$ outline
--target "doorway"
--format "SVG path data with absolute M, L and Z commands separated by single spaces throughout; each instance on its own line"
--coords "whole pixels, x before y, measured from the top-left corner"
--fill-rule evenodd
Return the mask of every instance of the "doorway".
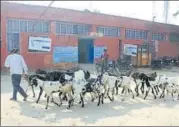
M 94 61 L 94 39 L 90 38 L 79 38 L 78 41 L 78 62 L 81 63 L 91 63 L 91 65 Z

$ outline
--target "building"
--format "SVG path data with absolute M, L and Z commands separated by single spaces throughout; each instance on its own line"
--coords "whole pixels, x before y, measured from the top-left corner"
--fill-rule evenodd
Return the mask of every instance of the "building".
M 78 11 L 66 9 L 56 8 L 49 8 L 45 15 L 38 21 L 33 30 L 32 28 L 34 21 L 39 18 L 40 14 L 44 11 L 45 7 L 44 6 L 28 5 L 13 3 L 1 2 L 1 68 L 3 65 L 6 57 L 8 53 L 14 46 L 18 46 L 22 55 L 23 55 L 29 67 L 30 68 L 49 67 L 55 66 L 55 63 L 53 61 L 53 52 L 56 46 L 78 46 L 78 40 L 79 34 L 84 36 L 89 34 L 91 32 L 101 32 L 105 35 L 103 37 L 97 38 L 93 41 L 95 46 L 105 46 L 107 47 L 110 59 L 117 59 L 120 55 L 123 44 L 143 44 L 143 42 L 147 40 L 150 44 L 154 40 L 158 40 L 159 43 L 157 56 L 175 56 L 179 54 L 179 26 L 152 22 L 148 21 L 124 17 L 95 13 L 83 11 Z M 47 37 L 51 38 L 51 52 L 40 52 L 36 50 L 28 50 L 29 36 L 37 36 L 46 38 Z

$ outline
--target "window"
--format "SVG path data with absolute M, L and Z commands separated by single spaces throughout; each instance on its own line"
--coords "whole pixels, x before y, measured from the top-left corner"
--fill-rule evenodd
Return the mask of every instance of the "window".
M 42 22 L 42 32 L 44 33 L 48 33 L 50 30 L 50 22 Z
M 69 24 L 68 24 L 66 29 L 67 33 L 72 34 L 73 34 L 73 25 Z
M 140 39 L 140 31 L 137 30 L 136 29 L 135 34 L 136 39 Z
M 78 34 L 83 35 L 84 33 L 84 26 L 82 25 L 78 25 Z
M 115 37 L 119 36 L 119 32 L 118 29 L 114 28 L 112 29 L 111 30 L 111 36 L 115 36 Z
M 179 42 L 179 33 L 170 33 L 169 36 L 169 40 L 172 42 Z
M 19 48 L 19 33 L 7 33 L 7 37 L 8 47 L 8 51 L 11 51 L 15 48 Z
M 20 29 L 19 20 L 8 20 L 7 27 L 8 32 L 19 33 Z
M 41 21 L 35 22 L 35 20 L 31 20 L 17 19 L 8 19 L 7 24 L 7 30 L 8 34 L 10 32 L 14 33 L 25 32 L 33 32 L 44 33 L 48 33 L 50 30 L 50 22 L 45 21 Z M 33 27 L 34 24 L 34 29 Z
M 130 38 L 130 30 L 126 30 L 125 36 L 126 38 Z
M 135 38 L 135 30 L 131 30 L 130 33 L 130 38 Z
M 166 34 L 162 33 L 152 33 L 152 40 L 156 40 L 161 41 L 166 40 Z
M 27 21 L 22 21 L 24 20 L 20 21 L 20 32 L 27 32 Z
M 36 32 L 41 33 L 42 31 L 42 23 L 40 22 L 36 22 L 36 24 L 34 26 L 34 32 Z
M 110 32 L 110 28 L 105 28 L 104 31 L 105 29 L 104 35 L 106 36 L 110 36 L 111 35 Z
M 35 23 L 34 21 L 28 21 L 28 32 L 33 32 L 34 29 L 33 26 Z
M 140 30 L 126 29 L 125 32 L 125 37 L 128 39 L 147 39 L 147 33 L 148 35 L 147 31 Z
M 78 34 L 78 25 L 73 25 L 73 34 Z
M 56 25 L 56 33 L 61 34 L 69 34 L 67 35 L 72 34 L 86 35 L 90 32 L 91 28 L 91 25 L 81 24 L 72 23 L 64 22 L 57 22 Z
M 120 36 L 120 29 L 119 28 L 111 27 L 105 27 L 99 26 L 101 27 L 97 27 L 97 33 L 101 33 L 105 36 L 111 36 L 116 37 Z
M 66 34 L 66 24 L 61 24 L 60 28 L 61 26 L 61 34 Z

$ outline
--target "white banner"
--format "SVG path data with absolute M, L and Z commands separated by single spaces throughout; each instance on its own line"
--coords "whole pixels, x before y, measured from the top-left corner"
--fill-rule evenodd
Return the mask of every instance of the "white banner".
M 123 53 L 126 55 L 136 56 L 137 52 L 137 45 L 128 44 L 124 44 L 124 48 Z
M 30 36 L 29 39 L 29 45 L 28 49 L 32 50 L 45 51 L 50 52 L 51 48 L 51 38 L 36 37 Z

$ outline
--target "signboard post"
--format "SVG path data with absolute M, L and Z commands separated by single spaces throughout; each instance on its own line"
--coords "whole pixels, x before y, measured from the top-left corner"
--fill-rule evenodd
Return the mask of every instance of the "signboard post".
M 30 36 L 29 39 L 29 45 L 28 49 L 30 50 L 34 50 L 43 51 L 50 52 L 51 50 L 51 38 L 36 37 Z
M 136 56 L 137 52 L 137 45 L 125 44 L 124 43 L 124 48 L 123 53 L 126 55 Z
M 53 62 L 56 63 L 63 63 L 68 62 L 66 63 L 71 63 L 76 62 L 74 63 L 78 62 L 78 47 L 68 46 L 56 46 L 55 48 L 54 46 L 53 55 Z

